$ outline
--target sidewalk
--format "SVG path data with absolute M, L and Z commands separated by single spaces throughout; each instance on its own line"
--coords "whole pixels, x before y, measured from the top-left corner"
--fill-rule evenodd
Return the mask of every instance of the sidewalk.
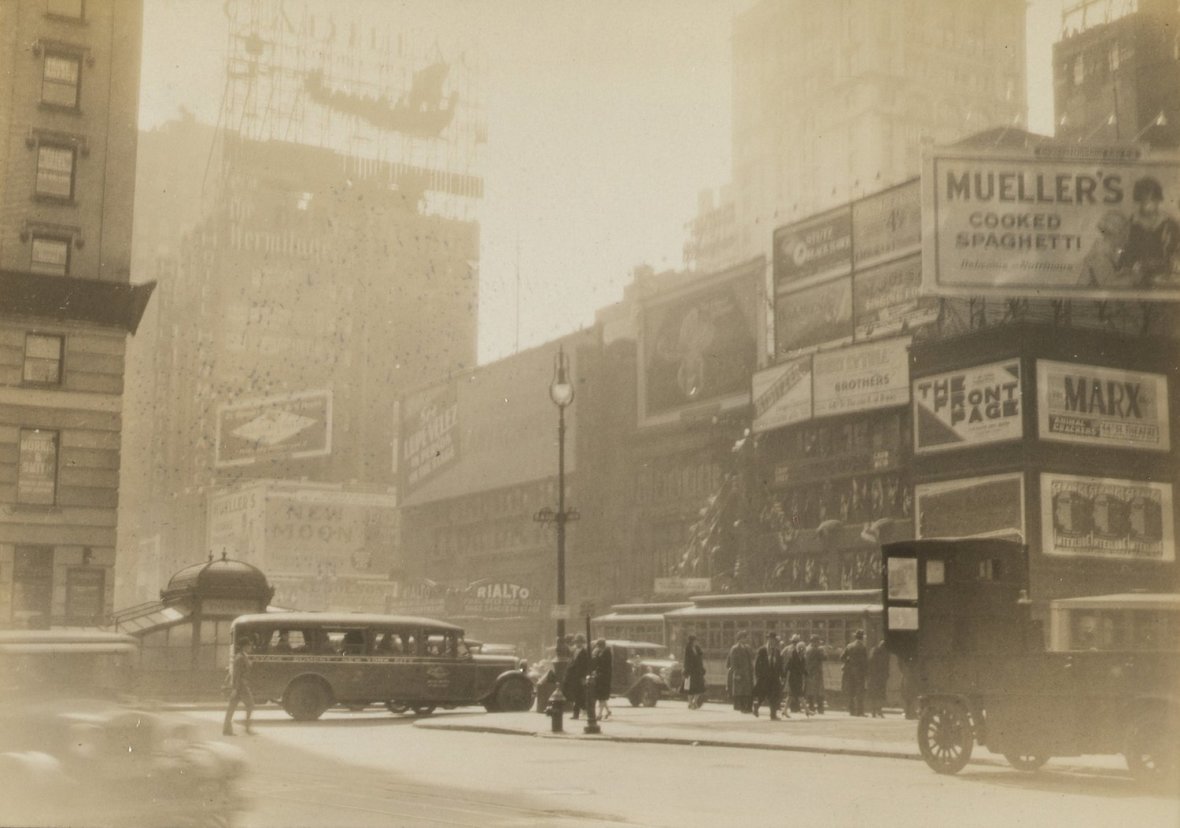
M 698 710 L 688 710 L 682 701 L 661 701 L 656 708 L 632 708 L 621 698 L 612 704 L 613 716 L 601 724 L 601 735 L 584 735 L 585 718 L 564 721 L 565 733 L 553 734 L 549 717 L 536 712 L 483 714 L 460 711 L 441 713 L 414 722 L 415 728 L 508 734 L 570 740 L 580 739 L 809 752 L 842 755 L 921 760 L 916 739 L 916 721 L 907 720 L 897 711 L 888 712 L 885 719 L 855 718 L 840 710 L 808 718 L 799 713 L 780 721 L 769 720 L 764 710 L 760 718 L 735 712 L 728 705 L 708 704 Z M 1121 756 L 1085 756 L 1051 760 L 1047 768 L 1093 773 L 1126 775 L 1127 771 Z M 1007 760 L 976 745 L 971 764 L 1008 766 Z

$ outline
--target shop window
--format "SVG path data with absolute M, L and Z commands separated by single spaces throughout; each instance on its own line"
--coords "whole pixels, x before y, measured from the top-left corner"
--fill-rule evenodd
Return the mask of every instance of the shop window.
M 75 148 L 42 143 L 38 148 L 35 193 L 39 196 L 73 201 L 76 155 Z
M 32 628 L 48 628 L 50 624 L 51 602 L 52 596 L 53 548 L 45 546 L 18 546 L 14 549 L 12 591 L 12 607 L 13 619 L 17 626 Z
M 70 240 L 65 238 L 38 236 L 33 236 L 31 248 L 30 271 L 37 274 L 57 276 L 69 276 L 70 260 Z
M 67 623 L 83 625 L 99 623 L 103 617 L 105 585 L 105 570 L 93 566 L 67 569 L 66 578 L 65 611 Z
M 64 340 L 62 336 L 38 334 L 26 334 L 24 360 L 22 378 L 24 383 L 40 385 L 60 385 L 62 377 L 62 363 Z
M 47 0 L 47 4 L 46 13 L 52 16 L 74 20 L 83 20 L 85 13 L 85 4 L 84 0 Z
M 75 109 L 79 108 L 79 96 L 82 60 L 80 56 L 63 53 L 46 52 L 44 59 L 41 98 L 42 103 L 57 107 Z
M 17 501 L 22 504 L 43 505 L 53 505 L 56 501 L 57 468 L 59 432 L 41 429 L 26 428 L 19 431 L 19 463 L 17 485 Z

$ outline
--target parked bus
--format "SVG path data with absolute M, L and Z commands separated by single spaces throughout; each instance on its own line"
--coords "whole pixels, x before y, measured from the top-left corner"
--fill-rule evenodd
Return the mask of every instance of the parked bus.
M 355 708 L 383 702 L 390 711 L 428 715 L 437 707 L 482 704 L 488 711 L 527 711 L 533 701 L 533 686 L 516 657 L 475 654 L 466 644 L 462 628 L 445 622 L 418 617 L 344 613 L 280 612 L 240 616 L 232 623 L 232 642 L 248 638 L 253 646 L 251 686 L 256 699 L 278 702 L 293 719 L 314 720 L 335 703 Z

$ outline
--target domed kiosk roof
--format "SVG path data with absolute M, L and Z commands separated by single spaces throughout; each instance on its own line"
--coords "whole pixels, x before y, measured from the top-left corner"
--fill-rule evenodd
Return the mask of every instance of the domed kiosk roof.
M 275 593 L 262 571 L 246 562 L 230 559 L 224 553 L 221 559 L 211 558 L 205 562 L 185 567 L 172 576 L 166 588 L 160 592 L 165 605 L 186 599 L 206 600 L 217 599 L 256 600 L 265 605 Z

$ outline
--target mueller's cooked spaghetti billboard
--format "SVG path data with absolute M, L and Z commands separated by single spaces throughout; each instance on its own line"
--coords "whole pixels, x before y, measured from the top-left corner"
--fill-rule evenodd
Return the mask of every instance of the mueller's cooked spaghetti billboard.
M 1151 154 L 1140 146 L 1090 147 L 1047 143 L 1030 149 L 996 151 L 935 147 L 925 155 L 923 175 L 923 292 L 938 295 L 985 295 L 1180 301 L 1180 156 Z

